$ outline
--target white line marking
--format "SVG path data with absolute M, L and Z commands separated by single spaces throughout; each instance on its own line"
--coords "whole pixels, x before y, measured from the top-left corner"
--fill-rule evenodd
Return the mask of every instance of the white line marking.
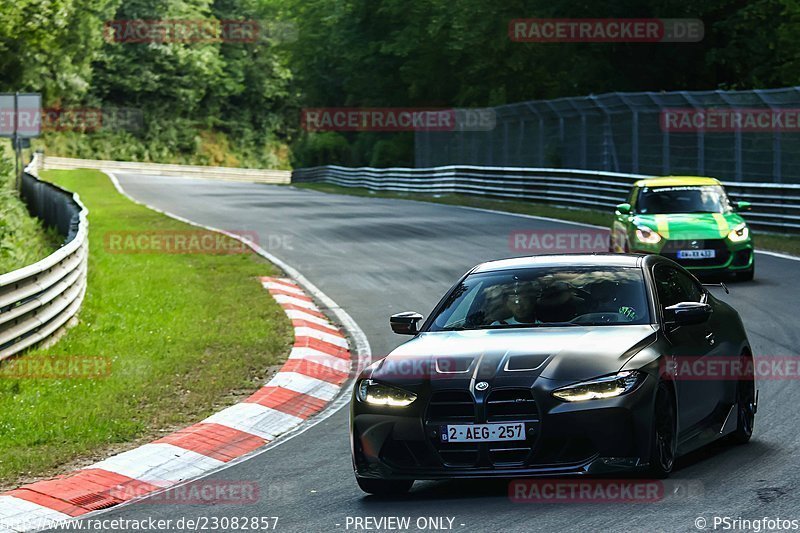
M 334 356 L 306 347 L 296 347 L 291 350 L 289 359 L 299 359 L 315 363 L 347 374 L 350 372 L 351 364 L 350 360 Z
M 300 393 L 306 394 L 322 400 L 329 401 L 333 399 L 339 392 L 341 387 L 329 382 L 294 372 L 278 372 L 265 386 L 271 387 L 282 387 Z
M 796 261 L 800 261 L 800 257 L 778 252 L 763 250 L 756 250 L 756 253 L 770 256 L 778 258 Z
M 299 327 L 295 327 L 295 337 L 310 337 L 347 349 L 349 345 L 346 339 L 340 336 L 327 333 L 308 327 L 303 326 Z
M 279 294 L 273 294 L 272 297 L 280 304 L 286 304 L 293 305 L 307 309 L 319 311 L 316 305 L 312 302 L 292 297 L 287 295 Z
M 52 526 L 53 522 L 70 520 L 71 516 L 23 499 L 7 495 L 0 495 L 0 532 L 28 531 Z
M 205 423 L 216 423 L 251 434 L 255 435 L 270 441 L 274 440 L 277 436 L 286 432 L 302 423 L 304 419 L 255 403 L 239 403 L 218 412 L 203 421 Z
M 305 294 L 301 289 L 294 287 L 288 285 L 284 283 L 270 282 L 262 282 L 262 285 L 267 289 L 273 289 L 288 292 L 302 296 L 305 296 Z
M 299 310 L 291 309 L 284 309 L 287 316 L 291 319 L 301 320 L 317 324 L 326 327 L 335 331 L 340 331 L 337 327 L 331 324 L 329 321 Z
M 207 471 L 217 468 L 225 464 L 224 462 L 168 443 L 149 443 L 139 447 L 111 457 L 88 467 L 101 469 L 153 484 L 162 487 L 169 486 L 177 482 L 189 479 Z

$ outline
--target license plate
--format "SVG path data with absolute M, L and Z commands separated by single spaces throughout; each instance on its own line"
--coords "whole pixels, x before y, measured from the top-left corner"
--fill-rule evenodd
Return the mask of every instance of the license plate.
M 698 259 L 715 258 L 715 249 L 706 249 L 704 250 L 684 250 L 678 251 L 677 257 L 680 259 Z
M 515 441 L 525 440 L 525 423 L 511 423 L 509 424 L 482 424 L 460 425 L 451 425 L 441 426 L 441 440 L 444 442 L 482 442 Z

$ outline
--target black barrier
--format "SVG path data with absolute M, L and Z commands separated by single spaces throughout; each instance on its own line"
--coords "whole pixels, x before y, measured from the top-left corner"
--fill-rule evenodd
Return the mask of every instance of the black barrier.
M 81 207 L 73 198 L 72 194 L 57 186 L 43 181 L 25 171 L 22 176 L 21 187 L 21 197 L 25 203 L 30 214 L 38 218 L 49 228 L 54 227 L 60 235 L 65 236 L 64 245 L 74 239 L 79 227 Z

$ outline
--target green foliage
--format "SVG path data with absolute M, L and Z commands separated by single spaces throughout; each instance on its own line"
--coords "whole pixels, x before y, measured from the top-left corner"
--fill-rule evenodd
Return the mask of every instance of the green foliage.
M 137 160 L 287 166 L 291 160 L 296 166 L 332 162 L 360 165 L 406 165 L 413 160 L 413 135 L 350 132 L 317 137 L 299 129 L 301 107 L 486 107 L 521 101 L 617 91 L 656 91 L 766 88 L 800 85 L 800 5 L 794 0 L 613 0 L 600 4 L 586 0 L 458 0 L 93 0 L 0 0 L 0 90 L 42 90 L 47 105 L 115 106 L 137 108 L 145 115 L 143 131 L 48 135 L 46 144 L 59 155 L 87 154 L 94 149 Z M 525 43 L 511 41 L 508 32 L 511 19 L 530 18 L 696 18 L 704 21 L 705 37 L 700 43 Z M 261 28 L 256 42 L 185 42 L 119 43 L 103 38 L 106 20 L 256 20 Z
M 291 48 L 296 83 L 302 92 L 302 100 L 308 107 L 482 107 L 535 99 L 545 99 L 617 91 L 658 91 L 778 87 L 800 85 L 800 6 L 793 0 L 703 0 L 614 0 L 602 3 L 570 0 L 509 0 L 504 2 L 432 0 L 289 0 L 292 18 L 297 21 L 300 38 Z M 705 27 L 705 37 L 700 43 L 514 43 L 508 36 L 509 20 L 520 18 L 649 18 L 701 18 Z M 372 151 L 374 145 L 359 138 L 373 134 L 348 134 L 354 164 L 369 164 L 395 157 L 398 163 L 406 159 L 408 141 L 398 134 L 380 144 L 380 157 Z M 296 156 L 299 164 L 316 159 L 305 148 Z
M 58 246 L 61 238 L 55 230 L 46 230 L 39 220 L 30 216 L 24 203 L 20 198 L 15 187 L 13 159 L 11 157 L 10 142 L 0 143 L 0 275 L 13 270 L 35 263 L 53 252 Z

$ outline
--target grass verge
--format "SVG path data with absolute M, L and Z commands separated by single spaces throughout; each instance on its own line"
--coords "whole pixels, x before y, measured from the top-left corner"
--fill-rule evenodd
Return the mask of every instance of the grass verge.
M 297 183 L 294 187 L 335 194 L 342 194 L 356 196 L 382 198 L 403 199 L 451 205 L 465 206 L 552 218 L 607 227 L 611 226 L 613 215 L 609 212 L 586 209 L 565 208 L 525 201 L 511 201 L 468 196 L 455 194 L 435 196 L 414 193 L 374 192 L 364 188 L 353 188 L 324 183 Z M 768 250 L 800 256 L 800 235 L 792 234 L 781 234 L 759 231 L 753 231 L 757 249 Z
M 286 359 L 293 336 L 291 325 L 280 308 L 258 282 L 258 276 L 278 274 L 276 268 L 255 254 L 222 255 L 147 253 L 112 253 L 106 249 L 104 236 L 137 231 L 197 231 L 192 227 L 135 204 L 116 192 L 107 176 L 96 170 L 48 171 L 43 177 L 79 194 L 90 211 L 90 251 L 88 289 L 78 322 L 54 347 L 26 353 L 22 359 L 43 356 L 71 360 L 83 357 L 110 358 L 110 374 L 96 379 L 12 379 L 0 373 L 0 482 L 6 487 L 93 461 L 197 421 L 253 391 L 263 383 L 271 368 Z
M 20 198 L 15 187 L 13 161 L 6 157 L 4 146 L 0 146 L 0 275 L 34 263 L 44 258 L 57 249 L 63 239 L 55 230 L 49 230 L 43 227 L 40 220 L 30 215 L 24 203 Z

